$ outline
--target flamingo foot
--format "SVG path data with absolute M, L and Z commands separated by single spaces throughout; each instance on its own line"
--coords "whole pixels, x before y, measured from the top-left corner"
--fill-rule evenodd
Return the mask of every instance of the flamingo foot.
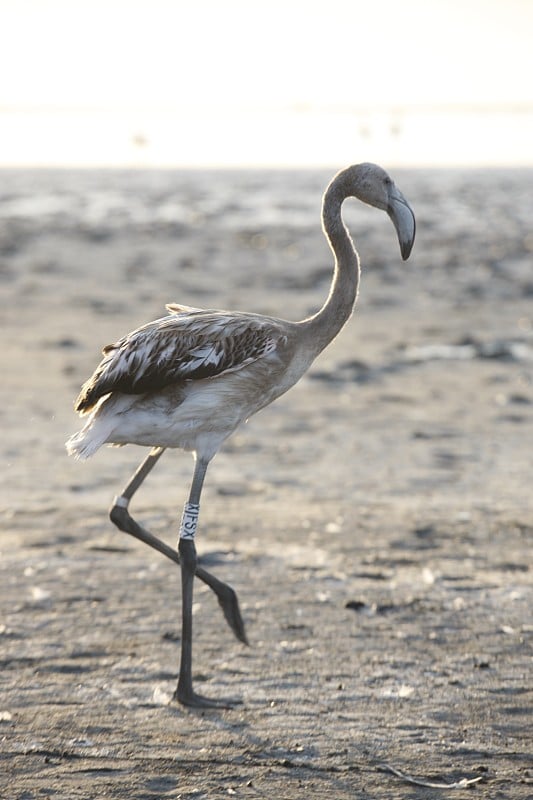
M 229 710 L 233 709 L 237 705 L 242 704 L 242 701 L 237 699 L 220 699 L 222 700 L 207 698 L 198 694 L 190 687 L 184 688 L 178 684 L 178 686 L 172 698 L 184 706 L 201 709 L 215 708 Z

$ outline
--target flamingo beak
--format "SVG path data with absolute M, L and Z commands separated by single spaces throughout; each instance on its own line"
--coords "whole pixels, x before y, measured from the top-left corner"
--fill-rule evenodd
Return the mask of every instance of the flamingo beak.
M 400 246 L 401 253 L 403 260 L 407 260 L 410 254 L 415 240 L 416 224 L 414 214 L 406 199 L 397 187 L 393 184 L 389 193 L 389 201 L 386 210 L 393 223 L 396 230 Z

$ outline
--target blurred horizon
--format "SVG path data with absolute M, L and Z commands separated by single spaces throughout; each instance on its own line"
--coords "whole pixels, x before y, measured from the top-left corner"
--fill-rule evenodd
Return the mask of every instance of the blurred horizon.
M 374 0 L 370 7 L 360 0 L 330 0 L 327 7 L 312 0 L 274 0 L 252 3 L 247 0 L 130 0 L 79 0 L 2 0 L 0 67 L 9 78 L 0 85 L 0 167 L 295 167 L 338 166 L 366 159 L 394 166 L 533 166 L 533 51 L 530 40 L 533 23 L 533 4 L 526 0 L 435 0 L 431 4 L 421 0 Z
M 153 111 L 149 113 L 108 111 L 96 109 L 0 109 L 1 139 L 12 144 L 0 151 L 0 167 L 126 167 L 130 168 L 197 167 L 246 168 L 333 167 L 360 160 L 378 161 L 394 167 L 502 167 L 533 166 L 533 106 L 503 107 L 408 107 L 345 109 L 290 109 L 211 111 L 209 117 L 202 111 L 189 111 L 195 120 L 185 129 L 181 116 L 171 111 Z M 229 148 L 224 135 L 220 140 L 212 139 L 209 130 L 214 124 L 230 138 L 233 125 L 248 133 L 238 149 Z M 27 147 L 23 132 L 39 129 L 41 140 Z M 283 144 L 266 150 L 261 144 L 263 137 L 271 142 L 283 130 Z M 498 149 L 493 145 L 494 136 L 502 146 Z M 306 136 L 309 127 L 313 129 L 315 137 Z M 443 137 L 447 147 L 442 149 L 439 144 Z M 485 136 L 489 127 L 492 137 Z

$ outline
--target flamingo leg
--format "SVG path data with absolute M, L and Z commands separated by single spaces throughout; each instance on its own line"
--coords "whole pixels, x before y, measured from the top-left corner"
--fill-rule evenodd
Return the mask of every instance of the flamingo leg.
M 111 521 L 122 531 L 128 533 L 164 555 L 178 565 L 182 562 L 177 551 L 155 536 L 134 520 L 128 512 L 128 504 L 134 494 L 162 455 L 165 448 L 157 447 L 152 449 L 130 480 L 119 497 L 115 498 L 110 514 Z M 231 587 L 218 579 L 200 566 L 196 565 L 195 574 L 214 591 L 227 621 L 235 636 L 244 644 L 248 643 L 236 593 Z
M 236 701 L 215 701 L 201 696 L 194 691 L 192 681 L 192 637 L 193 629 L 192 616 L 194 575 L 198 575 L 197 558 L 194 538 L 198 516 L 201 493 L 206 472 L 209 462 L 198 458 L 195 464 L 194 474 L 188 501 L 185 505 L 180 531 L 180 535 L 178 548 L 181 559 L 182 591 L 182 623 L 181 654 L 179 678 L 174 697 L 184 705 L 202 708 L 212 707 L 225 708 L 231 707 Z

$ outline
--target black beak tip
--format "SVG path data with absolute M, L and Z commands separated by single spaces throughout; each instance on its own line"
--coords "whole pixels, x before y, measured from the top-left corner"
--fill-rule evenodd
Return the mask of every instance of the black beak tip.
M 409 258 L 412 251 L 413 243 L 414 245 L 414 240 L 401 244 L 401 253 L 403 261 L 407 261 Z
M 413 248 L 415 240 L 416 232 L 416 222 L 413 214 L 412 216 L 413 225 L 412 234 L 409 238 L 403 241 L 400 246 L 402 258 L 404 261 L 408 260 Z

